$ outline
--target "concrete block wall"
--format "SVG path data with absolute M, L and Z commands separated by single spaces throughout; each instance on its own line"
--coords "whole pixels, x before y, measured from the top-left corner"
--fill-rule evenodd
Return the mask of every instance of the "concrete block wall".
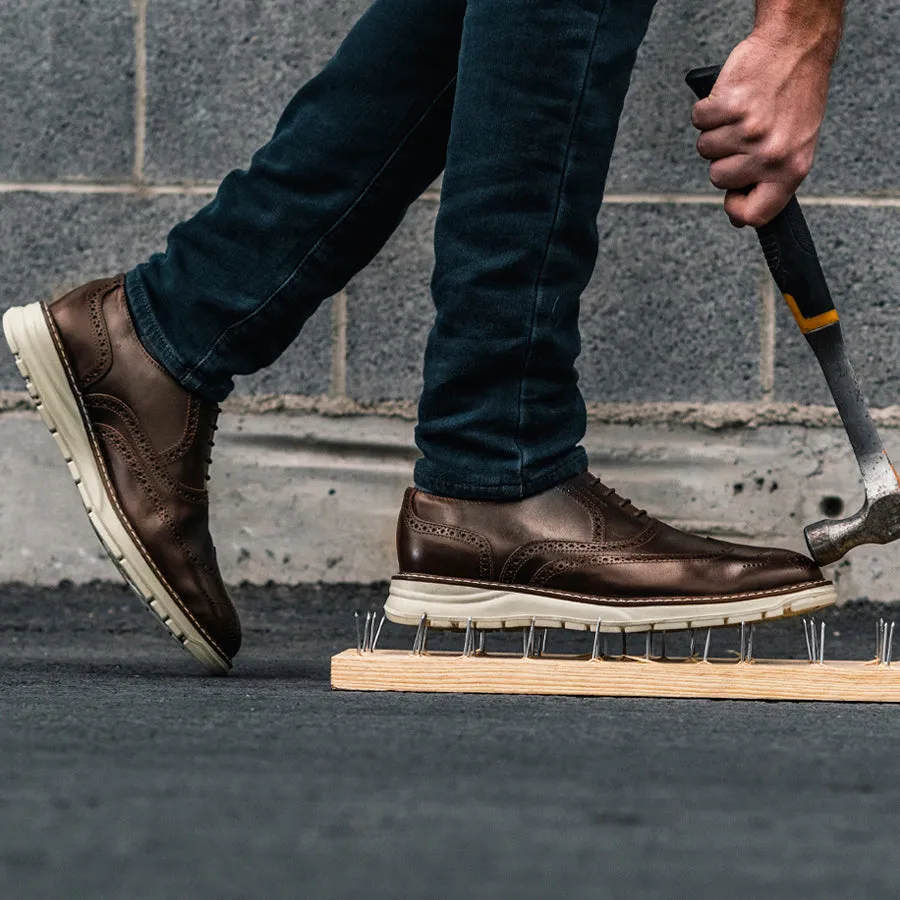
M 229 169 L 246 164 L 254 149 L 267 138 L 291 94 L 324 63 L 367 4 L 364 0 L 97 0 L 36 0 L 0 9 L 0 307 L 47 294 L 80 279 L 130 265 L 163 245 L 167 228 L 206 202 L 215 184 Z M 769 286 L 752 235 L 731 230 L 695 153 L 683 72 L 691 65 L 721 59 L 752 23 L 751 0 L 699 5 L 691 0 L 661 0 L 639 61 L 611 169 L 596 276 L 584 299 L 584 351 L 579 368 L 588 400 L 600 403 L 771 401 L 816 405 L 828 401 L 813 363 Z M 893 406 L 900 358 L 889 351 L 896 337 L 889 314 L 900 276 L 893 263 L 898 251 L 898 92 L 894 90 L 894 54 L 900 23 L 885 2 L 852 5 L 817 165 L 806 192 L 815 203 L 809 213 L 872 402 Z M 343 394 L 363 404 L 414 400 L 420 387 L 421 354 L 432 316 L 428 291 L 432 225 L 440 194 L 434 189 L 416 204 L 382 256 L 334 303 L 326 303 L 288 354 L 273 369 L 241 382 L 242 393 Z M 8 359 L 0 360 L 0 388 L 19 389 Z
M 218 181 L 232 168 L 245 166 L 296 89 L 322 66 L 369 3 L 363 0 L 31 0 L 0 5 L 0 308 L 49 296 L 84 280 L 129 267 L 164 245 L 168 228 L 209 201 Z M 772 426 L 806 428 L 833 424 L 821 376 L 770 283 L 753 235 L 730 228 L 695 150 L 684 72 L 692 66 L 722 60 L 751 27 L 753 0 L 660 0 L 633 79 L 600 218 L 601 248 L 595 276 L 583 299 L 581 380 L 595 423 L 639 423 L 642 428 Z M 893 352 L 900 330 L 892 305 L 900 290 L 900 145 L 895 49 L 900 40 L 900 18 L 887 0 L 851 5 L 816 168 L 804 190 L 809 215 L 861 378 L 884 423 L 900 424 L 900 354 Z M 440 197 L 437 184 L 414 205 L 383 253 L 338 296 L 324 304 L 289 351 L 271 369 L 241 380 L 231 411 L 252 416 L 274 409 L 346 415 L 349 434 L 355 414 L 412 417 L 421 383 L 421 356 L 433 314 L 428 289 L 433 224 Z M 21 383 L 7 354 L 0 354 L 0 399 L 5 409 L 22 405 Z M 16 440 L 21 423 L 6 428 L 0 415 L 0 442 Z M 21 570 L 5 564 L 0 533 L 0 576 Z

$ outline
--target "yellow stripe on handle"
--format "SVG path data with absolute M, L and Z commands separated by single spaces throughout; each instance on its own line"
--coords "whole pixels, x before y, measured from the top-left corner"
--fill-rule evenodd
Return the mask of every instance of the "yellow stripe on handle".
M 833 308 L 827 312 L 808 318 L 801 313 L 793 296 L 789 294 L 783 294 L 784 298 L 802 333 L 807 334 L 827 326 L 837 323 L 839 319 L 837 310 Z

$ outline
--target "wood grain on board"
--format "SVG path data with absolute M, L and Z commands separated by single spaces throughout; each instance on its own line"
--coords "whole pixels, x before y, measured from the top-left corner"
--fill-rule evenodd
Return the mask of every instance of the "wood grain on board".
M 757 660 L 741 662 L 734 660 L 646 660 L 639 658 L 592 660 L 585 657 L 546 656 L 535 658 L 498 654 L 463 657 L 455 653 L 431 652 L 416 656 L 407 651 L 383 650 L 362 654 L 350 649 L 331 658 L 331 684 L 336 690 L 636 697 L 839 701 L 862 702 L 900 702 L 900 667 L 878 665 L 873 661 L 829 661 L 817 665 L 804 660 Z

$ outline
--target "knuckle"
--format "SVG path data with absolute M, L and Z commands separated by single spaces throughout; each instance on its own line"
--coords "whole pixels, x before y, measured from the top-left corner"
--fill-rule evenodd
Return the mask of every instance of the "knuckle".
M 788 164 L 787 169 L 788 175 L 792 180 L 798 184 L 805 179 L 811 169 L 813 161 L 812 153 L 806 150 L 803 150 L 792 157 Z
M 796 187 L 802 182 L 808 173 L 796 160 L 790 160 L 785 167 L 785 172 L 787 183 L 792 187 Z
M 772 134 L 760 148 L 760 155 L 764 164 L 770 167 L 781 165 L 786 159 L 788 152 L 785 140 L 779 135 Z
M 731 119 L 744 118 L 747 112 L 747 105 L 745 91 L 739 87 L 732 87 L 720 100 L 723 111 Z
M 769 129 L 767 123 L 761 118 L 757 116 L 751 115 L 745 118 L 742 122 L 741 129 L 742 137 L 749 142 L 755 142 L 763 140 L 768 133 Z
M 732 198 L 727 196 L 724 203 L 725 212 L 734 223 L 742 222 L 743 216 L 743 211 L 741 205 Z
M 728 186 L 726 173 L 719 167 L 712 165 L 709 172 L 709 180 L 714 187 L 718 189 L 726 189 Z
M 725 204 L 725 210 L 733 225 L 737 227 L 743 227 L 747 226 L 757 228 L 765 224 L 765 218 L 760 210 L 751 206 L 743 196 L 727 197 Z
M 759 228 L 767 224 L 768 218 L 760 212 L 756 210 L 752 210 L 744 212 L 744 224 L 754 228 Z

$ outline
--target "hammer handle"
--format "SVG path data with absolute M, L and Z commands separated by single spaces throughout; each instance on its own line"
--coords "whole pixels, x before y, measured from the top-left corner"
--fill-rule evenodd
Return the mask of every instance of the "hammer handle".
M 900 481 L 887 456 L 847 354 L 838 317 L 805 220 L 796 197 L 792 197 L 783 211 L 757 232 L 769 268 L 790 309 L 820 364 L 856 456 L 866 489 L 867 502 L 856 516 L 840 521 L 825 520 L 808 526 L 804 531 L 811 554 L 822 565 L 836 562 L 852 547 L 862 543 L 888 539 L 886 527 L 879 535 L 877 526 L 866 529 L 869 505 L 883 496 L 896 493 Z M 689 71 L 685 81 L 699 99 L 710 94 L 720 70 L 717 65 Z
M 839 319 L 804 216 L 795 195 L 780 213 L 768 224 L 756 230 L 770 271 L 803 334 L 807 335 L 824 327 L 837 323 Z M 691 70 L 686 77 L 686 82 L 699 99 L 709 96 L 719 73 L 718 65 Z

